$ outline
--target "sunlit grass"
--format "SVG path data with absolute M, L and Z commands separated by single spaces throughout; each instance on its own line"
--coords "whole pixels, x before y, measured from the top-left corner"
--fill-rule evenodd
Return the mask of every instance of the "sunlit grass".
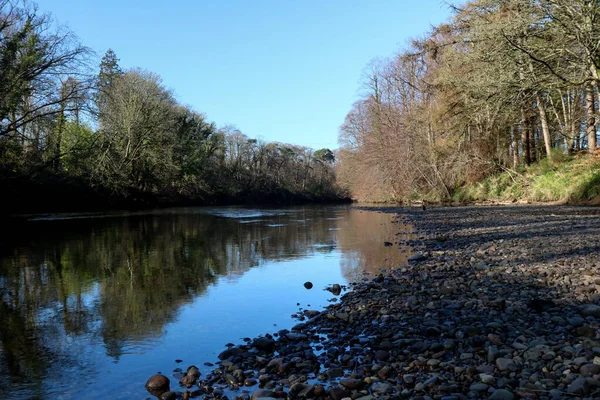
M 464 202 L 479 201 L 495 201 L 572 202 L 589 201 L 600 195 L 600 160 L 589 155 L 566 158 L 566 156 L 557 154 L 552 156 L 552 162 L 545 158 L 529 167 L 518 172 L 508 171 L 489 177 L 481 181 L 456 190 L 451 200 Z

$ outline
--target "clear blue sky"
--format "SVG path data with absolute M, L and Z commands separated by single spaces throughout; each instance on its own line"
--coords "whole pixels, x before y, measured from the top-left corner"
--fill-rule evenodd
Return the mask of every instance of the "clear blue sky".
M 317 148 L 336 148 L 338 130 L 351 106 L 358 96 L 361 73 L 370 59 L 389 56 L 406 44 L 409 38 L 421 36 L 431 27 L 445 20 L 450 12 L 445 2 L 438 0 L 423 0 L 416 2 L 403 0 L 172 0 L 38 0 L 39 10 L 51 13 L 56 21 L 70 27 L 86 46 L 97 52 L 99 59 L 109 47 L 117 53 L 122 68 L 140 67 L 159 74 L 167 87 L 171 88 L 179 101 L 204 113 L 218 125 L 233 124 L 250 137 L 297 144 Z

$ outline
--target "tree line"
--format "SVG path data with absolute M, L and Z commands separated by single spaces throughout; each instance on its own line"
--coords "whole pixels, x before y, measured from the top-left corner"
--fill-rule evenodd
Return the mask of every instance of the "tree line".
M 387 58 L 372 61 L 365 70 L 361 97 L 352 107 L 340 129 L 339 142 L 341 146 L 337 168 L 339 180 L 358 198 L 370 200 L 399 200 L 415 198 L 448 199 L 457 188 L 500 171 L 517 174 L 520 168 L 542 159 L 555 163 L 574 152 L 594 152 L 597 146 L 600 56 L 600 3 L 596 0 L 475 0 L 452 8 L 452 16 L 420 38 L 412 39 L 406 48 Z
M 338 199 L 344 196 L 335 181 L 333 152 L 328 149 L 317 150 L 283 143 L 272 143 L 249 138 L 233 126 L 218 127 L 203 114 L 189 106 L 180 104 L 158 75 L 140 68 L 122 69 L 116 54 L 109 49 L 96 68 L 92 50 L 81 44 L 73 33 L 52 23 L 50 15 L 40 13 L 36 6 L 24 0 L 0 0 L 0 189 L 15 208 L 26 204 L 63 203 L 70 208 L 76 201 L 123 204 L 138 202 L 144 205 L 192 202 L 199 204 L 250 201 L 276 201 Z

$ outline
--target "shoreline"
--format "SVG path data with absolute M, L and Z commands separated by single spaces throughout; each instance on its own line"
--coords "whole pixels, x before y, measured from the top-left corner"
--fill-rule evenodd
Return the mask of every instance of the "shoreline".
M 415 225 L 416 238 L 404 241 L 393 238 L 393 246 L 410 244 L 421 253 L 408 264 L 384 273 L 369 281 L 356 283 L 340 300 L 321 311 L 304 311 L 307 320 L 277 334 L 256 338 L 223 351 L 212 373 L 198 380 L 193 368 L 181 372 L 183 387 L 172 377 L 171 389 L 180 393 L 164 392 L 161 398 L 194 397 L 210 399 L 313 398 L 340 400 L 348 398 L 365 400 L 406 398 L 447 400 L 476 398 L 509 399 L 594 398 L 600 394 L 600 263 L 596 256 L 600 241 L 600 210 L 591 208 L 539 206 L 519 207 L 430 207 L 425 211 L 408 208 L 392 208 L 378 211 L 398 213 L 397 219 Z

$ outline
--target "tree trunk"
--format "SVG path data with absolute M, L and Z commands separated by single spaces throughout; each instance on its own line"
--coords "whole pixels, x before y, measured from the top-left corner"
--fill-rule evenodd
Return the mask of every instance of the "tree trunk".
M 565 141 L 566 148 L 567 152 L 567 155 L 572 155 L 575 148 L 575 141 L 577 133 L 576 125 L 575 121 L 571 120 L 569 128 L 570 132 L 569 136 Z
M 522 152 L 526 166 L 530 166 L 531 162 L 530 134 L 529 123 L 527 118 L 523 107 L 521 107 L 521 142 L 523 147 Z
M 535 124 L 536 123 L 535 118 L 530 118 L 528 123 L 529 131 L 530 145 L 529 143 L 530 153 L 530 157 L 531 163 L 535 163 L 538 160 L 537 153 L 538 142 L 536 140 L 536 136 L 537 136 L 534 128 Z
M 61 108 L 57 118 L 57 123 L 55 139 L 54 148 L 55 146 L 54 153 L 54 159 L 52 164 L 55 171 L 59 171 L 60 167 L 61 145 L 64 127 L 65 117 L 65 109 L 64 104 L 61 104 Z
M 519 165 L 519 157 L 518 140 L 518 136 L 515 131 L 514 126 L 515 125 L 511 125 L 510 130 L 513 143 L 512 150 L 513 154 L 513 169 L 517 169 Z
M 586 87 L 585 110 L 586 110 L 586 133 L 588 140 L 588 152 L 593 153 L 596 149 L 596 126 L 594 104 L 594 94 L 592 85 L 588 84 Z
M 551 159 L 551 149 L 552 145 L 547 117 L 546 110 L 541 98 L 539 92 L 536 92 L 536 98 L 537 108 L 539 112 L 542 132 L 547 157 Z

